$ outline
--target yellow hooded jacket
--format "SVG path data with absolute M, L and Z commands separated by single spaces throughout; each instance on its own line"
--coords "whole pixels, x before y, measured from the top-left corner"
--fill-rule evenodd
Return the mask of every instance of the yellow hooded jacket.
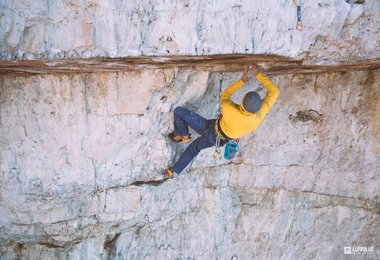
M 250 113 L 244 110 L 242 103 L 239 105 L 231 101 L 231 96 L 245 84 L 241 79 L 222 92 L 221 97 L 221 103 L 222 117 L 220 120 L 220 125 L 221 129 L 229 138 L 234 139 L 240 138 L 256 129 L 262 122 L 264 118 L 278 98 L 280 92 L 277 86 L 267 77 L 260 73 L 256 75 L 257 80 L 267 89 L 267 95 L 262 101 L 262 107 L 255 113 Z

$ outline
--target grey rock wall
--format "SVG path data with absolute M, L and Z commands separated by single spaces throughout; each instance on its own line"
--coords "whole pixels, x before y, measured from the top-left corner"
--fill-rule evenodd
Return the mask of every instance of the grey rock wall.
M 0 119 L 0 259 L 321 259 L 348 259 L 355 258 L 344 254 L 344 247 L 364 247 L 372 251 L 356 257 L 366 259 L 379 259 L 380 253 L 380 72 L 377 61 L 380 57 L 380 0 L 333 0 L 303 1 L 304 32 L 296 31 L 296 8 L 293 1 L 279 0 L 258 1 L 154 0 L 133 1 L 75 0 L 2 0 L 0 7 Z M 182 174 L 163 183 L 159 182 L 163 170 L 174 162 L 186 146 L 170 143 L 164 136 L 172 130 L 174 107 L 184 106 L 210 119 L 218 114 L 219 91 L 237 80 L 242 75 L 232 72 L 247 64 L 242 56 L 235 65 L 230 62 L 238 56 L 220 55 L 207 65 L 209 57 L 180 59 L 184 55 L 235 54 L 273 54 L 285 56 L 276 60 L 272 56 L 254 55 L 248 59 L 261 58 L 264 70 L 277 74 L 271 77 L 281 90 L 279 99 L 258 130 L 241 139 L 241 154 L 231 161 L 213 158 L 213 149 L 204 150 Z M 265 91 L 254 79 L 234 97 L 237 103 L 252 88 L 265 96 Z M 143 56 L 173 56 L 153 66 Z M 306 65 L 338 63 L 337 67 L 315 67 Z M 110 57 L 136 57 L 135 61 Z M 103 56 L 108 59 L 83 59 Z M 229 66 L 220 61 L 227 58 Z M 342 69 L 348 63 L 356 65 Z
M 241 53 L 260 54 L 275 54 L 292 57 L 303 58 L 308 62 L 319 63 L 351 62 L 358 59 L 380 58 L 379 34 L 380 30 L 380 2 L 376 0 L 359 1 L 333 0 L 303 1 L 302 16 L 305 26 L 304 32 L 295 30 L 297 22 L 296 5 L 291 1 L 285 0 L 249 1 L 245 0 L 223 1 L 189 0 L 173 1 L 157 0 L 151 1 L 59 0 L 55 1 L 33 0 L 0 1 L 0 58 L 10 60 L 20 59 L 61 58 L 86 58 L 99 56 L 116 57 L 151 55 L 195 55 Z
M 373 247 L 374 252 L 365 254 L 366 259 L 377 259 L 380 248 L 380 191 L 380 133 L 379 70 L 301 75 L 280 75 L 271 77 L 281 90 L 280 98 L 257 131 L 241 139 L 242 154 L 233 161 L 213 158 L 213 149 L 204 150 L 182 175 L 158 185 L 149 181 L 158 179 L 163 169 L 172 163 L 186 146 L 169 143 L 165 136 L 172 128 L 172 109 L 182 104 L 209 119 L 217 115 L 220 83 L 223 89 L 240 77 L 237 73 L 215 73 L 185 69 L 144 69 L 146 70 L 111 73 L 64 74 L 23 77 L 8 76 L 0 78 L 0 161 L 1 165 L 0 194 L 0 256 L 5 259 L 23 258 L 34 259 L 102 259 L 106 258 L 131 259 L 340 259 L 345 257 L 342 249 L 346 246 Z M 254 79 L 233 97 L 238 101 L 250 89 L 257 89 L 262 96 L 265 92 Z

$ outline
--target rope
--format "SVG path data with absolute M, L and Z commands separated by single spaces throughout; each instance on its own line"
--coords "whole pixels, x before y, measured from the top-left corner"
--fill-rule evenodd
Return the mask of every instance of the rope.
M 218 75 L 219 82 L 220 82 L 219 86 L 219 90 L 218 94 L 219 98 L 219 105 L 218 114 L 218 118 L 221 114 L 221 111 L 220 100 L 222 89 L 222 83 L 224 78 L 223 73 L 224 72 L 220 72 Z
M 223 72 L 221 72 L 218 74 L 219 84 L 219 89 L 218 93 L 219 99 L 219 107 L 217 117 L 217 121 L 221 116 L 221 109 L 220 100 L 222 89 L 223 76 Z M 221 139 L 220 133 L 216 133 L 216 141 L 214 154 L 214 158 L 216 159 L 220 158 L 221 151 L 220 150 L 220 137 Z

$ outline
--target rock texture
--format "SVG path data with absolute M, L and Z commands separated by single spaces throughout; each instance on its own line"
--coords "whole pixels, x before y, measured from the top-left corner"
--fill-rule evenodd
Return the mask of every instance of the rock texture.
M 186 69 L 147 69 L 140 71 L 19 77 L 1 77 L 1 182 L 0 219 L 1 257 L 7 259 L 20 258 L 41 259 L 64 258 L 72 259 L 91 258 L 144 259 L 274 259 L 344 258 L 343 246 L 365 246 L 374 248 L 374 252 L 365 254 L 367 259 L 375 259 L 379 255 L 380 197 L 380 142 L 379 70 L 301 75 L 284 75 L 272 76 L 282 92 L 278 101 L 260 128 L 252 134 L 242 139 L 242 154 L 231 162 L 222 159 L 214 160 L 212 149 L 203 151 L 183 174 L 161 184 L 149 181 L 158 179 L 161 171 L 175 159 L 186 146 L 169 143 L 163 136 L 172 129 L 172 110 L 179 105 L 187 106 L 209 119 L 217 115 L 220 83 L 223 89 L 240 77 L 239 73 L 219 73 Z M 247 90 L 255 88 L 263 95 L 264 91 L 254 79 L 234 97 L 238 101 Z
M 75 60 L 64 59 L 46 60 L 31 60 L 10 61 L 0 60 L 0 76 L 5 76 L 9 75 L 18 76 L 24 76 L 48 74 L 59 74 L 112 72 L 133 71 L 147 69 L 173 69 L 177 68 L 188 69 L 195 71 L 205 71 L 216 72 L 223 71 L 234 72 L 239 71 L 253 63 L 258 65 L 263 73 L 269 73 L 272 75 L 295 74 L 310 74 L 330 72 L 349 72 L 355 70 L 373 70 L 380 69 L 380 58 L 367 60 L 348 64 L 318 65 L 304 64 L 304 60 L 298 60 L 283 56 L 269 55 L 224 54 L 224 55 L 181 56 L 151 57 L 106 58 L 77 59 Z
M 0 259 L 297 259 L 351 259 L 344 251 L 345 247 L 370 249 L 358 258 L 380 259 L 380 75 L 380 0 L 329 0 L 303 1 L 302 16 L 305 28 L 302 32 L 296 30 L 297 19 L 295 1 L 285 0 L 250 1 L 168 0 L 127 1 L 123 0 L 13 0 L 0 3 Z M 183 174 L 164 182 L 160 180 L 162 171 L 176 160 L 187 145 L 170 143 L 165 137 L 172 129 L 174 107 L 184 106 L 210 119 L 218 114 L 220 91 L 240 78 L 243 66 L 257 62 L 281 89 L 280 98 L 257 131 L 241 139 L 241 152 L 234 160 L 214 159 L 212 149 L 202 151 Z M 255 89 L 263 96 L 266 91 L 253 79 L 233 97 L 238 103 L 247 91 Z
M 97 0 L 88 1 L 76 0 L 59 0 L 55 1 L 33 0 L 15 0 L 0 2 L 0 58 L 10 60 L 20 59 L 63 58 L 116 57 L 151 55 L 195 55 L 241 53 L 250 54 L 262 54 L 267 53 L 302 58 L 311 63 L 328 63 L 380 57 L 380 2 L 376 0 L 359 1 L 331 0 L 303 1 L 302 16 L 306 29 L 301 33 L 295 29 L 297 21 L 296 7 L 292 1 L 284 0 L 250 1 L 245 0 L 225 1 L 187 0 L 166 1 L 162 0 L 147 1 Z

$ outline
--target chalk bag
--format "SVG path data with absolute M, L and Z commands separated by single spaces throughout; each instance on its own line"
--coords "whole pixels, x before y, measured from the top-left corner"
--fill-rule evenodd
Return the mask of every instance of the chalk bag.
M 227 143 L 224 150 L 224 158 L 227 159 L 231 159 L 235 156 L 238 151 L 238 143 L 235 141 L 231 141 Z

